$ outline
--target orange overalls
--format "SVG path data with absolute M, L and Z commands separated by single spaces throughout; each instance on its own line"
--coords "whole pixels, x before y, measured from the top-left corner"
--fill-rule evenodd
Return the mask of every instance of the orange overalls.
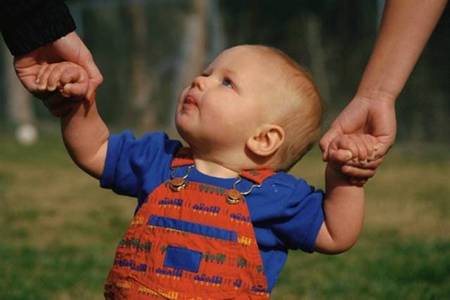
M 189 150 L 183 147 L 172 161 L 172 169 L 188 165 L 186 173 L 183 177 L 173 177 L 159 186 L 148 196 L 147 200 L 137 212 L 117 249 L 113 266 L 105 285 L 105 299 L 127 299 L 132 300 L 159 299 L 269 299 L 267 282 L 263 269 L 262 261 L 245 199 L 242 194 L 235 188 L 228 190 L 224 188 L 203 183 L 189 181 L 189 171 L 193 163 Z M 261 171 L 244 171 L 239 175 L 255 183 L 247 193 L 273 173 L 269 170 Z

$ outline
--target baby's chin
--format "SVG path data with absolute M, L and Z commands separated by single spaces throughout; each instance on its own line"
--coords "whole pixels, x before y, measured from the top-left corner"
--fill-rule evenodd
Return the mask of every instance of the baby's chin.
M 175 126 L 178 133 L 187 144 L 191 145 L 192 141 L 193 143 L 194 138 L 192 134 L 188 129 L 181 125 L 177 119 L 177 117 L 175 121 Z

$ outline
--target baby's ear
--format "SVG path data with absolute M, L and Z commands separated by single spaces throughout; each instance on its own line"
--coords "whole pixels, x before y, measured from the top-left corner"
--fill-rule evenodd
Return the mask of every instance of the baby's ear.
M 267 157 L 271 155 L 277 151 L 280 147 L 284 141 L 285 137 L 285 132 L 283 128 L 277 125 L 271 124 L 265 124 L 257 129 L 256 133 L 248 139 L 246 145 L 249 150 L 253 153 L 259 156 L 263 157 Z

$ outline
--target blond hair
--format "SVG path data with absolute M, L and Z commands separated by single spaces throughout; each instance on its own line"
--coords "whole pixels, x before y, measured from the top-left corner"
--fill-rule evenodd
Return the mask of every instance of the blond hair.
M 283 143 L 276 153 L 271 167 L 277 170 L 282 170 L 287 171 L 301 159 L 312 147 L 319 137 L 321 124 L 324 110 L 318 89 L 309 73 L 281 50 L 267 46 L 257 45 L 256 47 L 265 54 L 268 54 L 270 59 L 275 59 L 279 61 L 278 67 L 281 81 L 279 92 L 280 104 L 273 122 L 285 129 L 285 139 Z

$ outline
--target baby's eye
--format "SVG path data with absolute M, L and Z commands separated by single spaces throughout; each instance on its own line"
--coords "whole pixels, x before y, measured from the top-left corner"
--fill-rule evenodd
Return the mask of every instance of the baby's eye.
M 222 83 L 225 87 L 232 88 L 233 88 L 233 82 L 228 78 L 224 78 L 222 82 Z

